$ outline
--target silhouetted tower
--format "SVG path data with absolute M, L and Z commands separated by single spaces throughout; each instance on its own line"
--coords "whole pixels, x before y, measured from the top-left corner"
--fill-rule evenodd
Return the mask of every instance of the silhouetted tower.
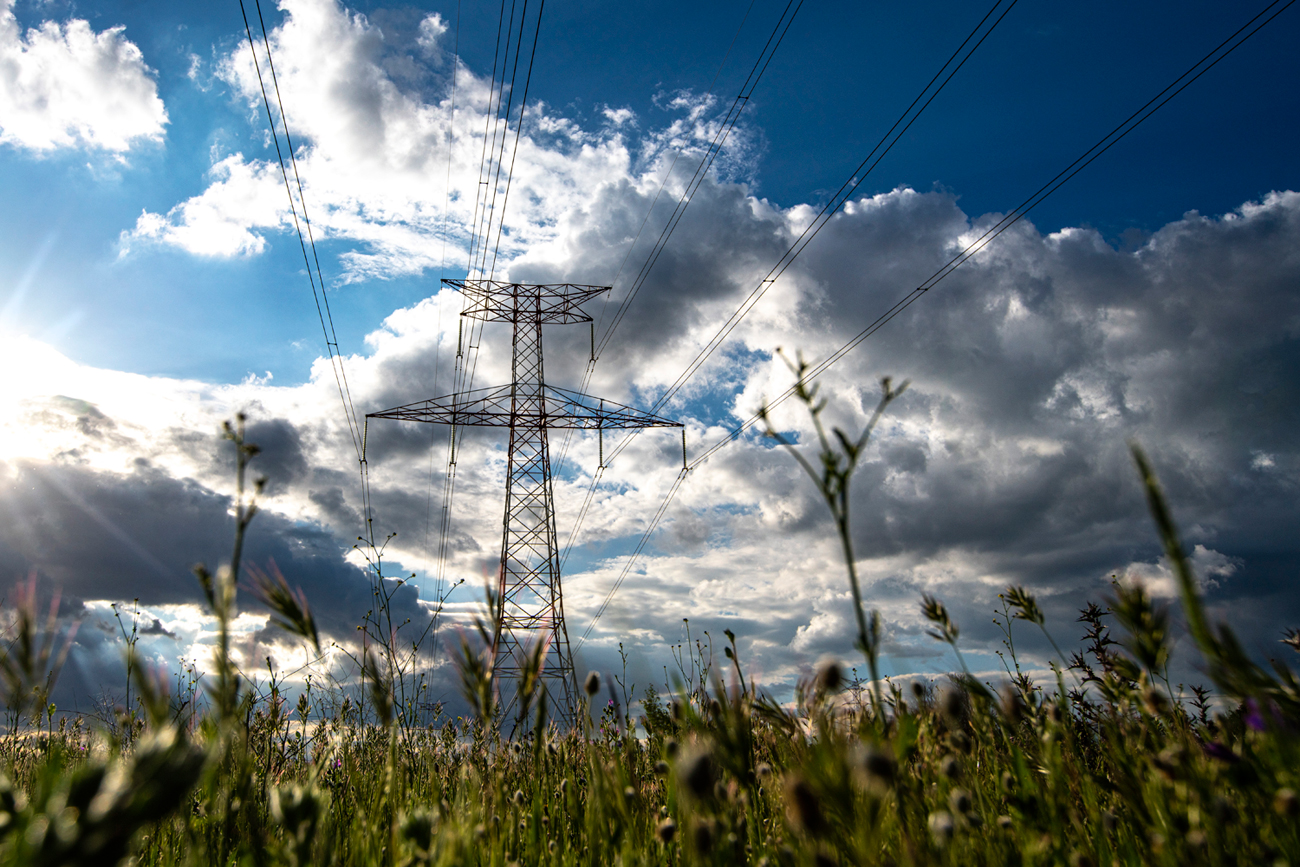
M 459 289 L 471 303 L 461 315 L 489 322 L 505 322 L 513 325 L 512 381 L 509 385 L 476 389 L 369 414 L 366 418 L 384 418 L 452 425 L 452 437 L 457 426 L 509 427 L 510 432 L 503 533 L 498 586 L 500 620 L 495 629 L 495 679 L 507 711 L 514 703 L 516 686 L 527 648 L 537 640 L 550 640 L 543 679 L 559 718 L 572 724 L 576 705 L 576 683 L 564 615 L 548 439 L 548 429 L 624 429 L 683 425 L 617 403 L 546 385 L 543 372 L 542 325 L 592 322 L 579 305 L 611 287 L 564 284 L 531 285 L 483 280 L 445 280 L 441 282 Z

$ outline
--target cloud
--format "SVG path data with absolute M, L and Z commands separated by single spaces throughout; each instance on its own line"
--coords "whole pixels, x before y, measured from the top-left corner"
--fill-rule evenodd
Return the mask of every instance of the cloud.
M 1019 583 L 1037 595 L 1059 644 L 1068 646 L 1079 606 L 1108 594 L 1111 575 L 1143 574 L 1160 593 L 1167 577 L 1126 444 L 1139 440 L 1157 466 L 1214 612 L 1262 643 L 1300 619 L 1294 582 L 1300 347 L 1300 194 L 1276 191 L 1219 217 L 1190 213 L 1123 250 L 1081 227 L 1045 234 L 1024 220 L 820 378 L 827 424 L 856 432 L 871 415 L 883 374 L 913 382 L 887 413 L 852 483 L 852 538 L 867 603 L 883 615 L 887 670 L 898 676 L 950 669 L 955 661 L 924 634 L 920 593 L 939 594 L 962 627 L 963 648 L 975 668 L 995 670 L 1002 636 L 989 620 L 1000 590 Z M 193 606 L 197 597 L 183 570 L 193 558 L 219 559 L 230 528 L 231 464 L 218 422 L 246 409 L 270 481 L 252 552 L 300 582 L 338 638 L 370 610 L 372 590 L 351 547 L 365 526 L 357 463 L 327 361 L 319 359 L 308 382 L 288 387 L 265 378 L 218 386 L 88 369 L 32 342 L 0 348 L 15 375 L 0 385 L 9 519 L 3 565 L 16 575 L 33 565 L 91 603 L 139 592 L 163 626 L 190 641 L 156 606 Z M 450 191 L 446 187 L 452 64 L 429 60 L 446 33 L 417 15 L 380 24 L 323 0 L 292 0 L 273 41 L 316 225 L 343 243 L 340 264 L 353 281 L 415 273 L 433 264 L 431 238 L 466 243 L 482 143 L 459 131 L 483 127 L 490 85 L 460 65 Z M 839 544 L 815 489 L 787 453 L 749 435 L 691 472 L 661 527 L 582 647 L 580 666 L 612 668 L 623 641 L 633 682 L 658 684 L 678 642 L 731 628 L 760 682 L 785 689 L 824 653 L 849 654 L 855 629 Z M 825 359 L 1000 217 L 965 213 L 954 193 L 899 188 L 850 201 L 662 413 L 684 421 L 689 454 L 698 455 L 791 382 L 776 347 Z M 514 280 L 604 283 L 618 273 L 612 298 L 588 306 L 607 324 L 663 227 L 695 162 L 684 156 L 656 204 L 657 184 L 677 150 L 696 155 L 715 127 L 710 99 L 663 94 L 664 123 L 601 116 L 594 131 L 539 105 L 521 141 L 500 269 Z M 760 136 L 742 131 L 659 256 L 591 377 L 591 393 L 643 407 L 658 398 L 809 222 L 812 205 L 782 207 L 754 196 L 745 172 Z M 465 623 L 497 563 L 506 456 L 504 431 L 465 430 L 443 539 L 448 433 L 438 427 L 373 421 L 366 438 L 370 509 L 392 575 L 417 574 L 397 592 L 413 622 L 452 581 L 449 622 Z M 564 598 L 573 640 L 585 633 L 681 468 L 680 439 L 660 431 L 636 436 L 605 471 L 566 564 Z M 216 163 L 207 190 L 162 214 L 144 214 L 124 243 L 172 245 L 202 255 L 255 255 L 271 233 L 288 231 L 277 165 L 238 153 Z M 365 413 L 448 392 L 462 298 L 447 290 L 388 316 L 345 361 L 352 398 Z M 555 434 L 557 526 L 564 545 L 599 463 L 597 437 Z M 577 386 L 590 350 L 585 328 L 547 329 L 547 382 Z M 475 385 L 510 381 L 509 328 L 489 324 L 475 345 Z M 773 422 L 808 446 L 814 435 L 806 411 L 789 401 L 773 411 Z M 242 100 L 257 99 L 246 55 L 235 51 L 222 68 Z M 1052 651 L 1042 636 L 1017 631 L 1017 648 L 1041 668 Z M 269 642 L 262 620 L 247 629 Z
M 88 147 L 121 154 L 142 142 L 161 142 L 168 117 L 151 72 L 137 46 L 123 37 L 125 27 L 118 26 L 96 33 L 84 19 L 71 19 L 63 24 L 49 20 L 23 34 L 13 12 L 13 0 L 0 0 L 0 142 L 38 152 L 48 152 L 57 148 Z
M 503 266 L 525 251 L 545 260 L 549 244 L 565 242 L 567 215 L 580 212 L 595 190 L 629 183 L 651 191 L 671 152 L 699 153 L 716 132 L 718 121 L 705 109 L 713 104 L 683 93 L 668 109 L 676 116 L 665 128 L 642 135 L 634 150 L 624 138 L 627 118 L 615 111 L 610 126 L 588 131 L 532 98 L 515 151 L 517 109 L 507 128 L 489 125 L 496 85 L 450 56 L 446 24 L 437 14 L 409 23 L 397 13 L 376 13 L 375 20 L 340 7 L 334 0 L 286 0 L 284 23 L 269 35 L 315 237 L 347 241 L 353 247 L 340 258 L 345 280 L 354 281 L 417 274 L 441 264 L 444 240 L 454 262 L 465 262 L 474 232 L 484 233 L 483 209 L 491 210 L 490 256 Z M 263 251 L 265 232 L 291 229 L 292 221 L 276 162 L 235 153 L 214 165 L 209 188 L 163 213 L 145 212 L 121 238 L 124 249 L 157 242 L 201 255 L 253 255 Z M 246 48 L 240 45 L 222 60 L 220 72 L 261 130 L 265 125 L 260 84 Z M 720 172 L 737 170 L 751 141 L 738 129 L 719 162 Z M 481 169 L 484 152 L 495 153 L 487 187 Z M 481 189 L 492 195 L 486 206 L 478 197 Z M 496 145 L 485 149 L 484 129 Z M 690 171 L 673 181 L 680 188 Z
M 1291 595 L 1297 454 L 1292 440 L 1300 308 L 1292 293 L 1299 271 L 1300 195 L 1279 192 L 1216 219 L 1188 213 L 1131 251 L 1117 251 L 1088 229 L 1044 235 L 1023 223 L 821 378 L 828 423 L 857 431 L 874 406 L 881 374 L 911 378 L 912 388 L 890 408 L 852 484 L 853 539 L 867 603 L 883 614 L 887 670 L 899 676 L 951 668 L 955 661 L 925 635 L 918 604 L 922 591 L 940 595 L 961 625 L 963 647 L 975 667 L 995 669 L 1000 637 L 988 618 L 999 591 L 1015 582 L 1036 593 L 1059 642 L 1068 646 L 1077 608 L 1108 595 L 1111 575 L 1141 573 L 1158 593 L 1169 589 L 1125 441 L 1136 437 L 1153 457 L 1215 612 L 1261 642 L 1300 617 Z M 358 476 L 326 361 L 306 384 L 284 387 L 265 377 L 219 387 L 89 369 L 30 343 L 10 348 L 15 376 L 6 385 L 3 569 L 17 578 L 32 567 L 85 600 L 136 598 L 149 605 L 195 605 L 198 595 L 185 570 L 194 559 L 221 560 L 230 534 L 231 461 L 217 424 L 241 408 L 250 412 L 250 437 L 265 446 L 254 468 L 272 477 L 249 556 L 276 563 L 318 608 L 329 634 L 342 640 L 371 606 L 371 589 L 350 548 L 362 528 Z M 854 627 L 843 563 L 824 505 L 789 455 L 758 438 L 743 438 L 691 473 L 662 526 L 582 647 L 580 666 L 610 668 L 623 641 L 635 683 L 659 682 L 689 618 L 691 634 L 737 632 L 744 659 L 762 683 L 780 691 L 827 652 L 848 655 Z M 823 358 L 996 216 L 967 217 L 950 194 L 902 189 L 852 202 L 734 334 L 737 341 L 664 411 L 685 421 L 693 455 L 790 382 L 776 344 Z M 593 379 L 593 392 L 642 405 L 669 381 L 801 225 L 803 212 L 754 201 L 740 185 L 708 182 L 694 201 L 691 228 L 667 248 Z M 367 435 L 371 505 L 392 575 L 419 573 L 398 598 L 404 617 L 427 617 L 439 583 L 466 582 L 451 598 L 449 625 L 466 621 L 497 558 L 505 459 L 503 431 L 469 430 L 461 442 L 445 560 L 438 556 L 447 433 L 437 427 L 374 422 Z M 565 570 L 565 607 L 576 644 L 680 469 L 680 441 L 660 431 L 638 436 L 606 470 Z M 435 365 L 447 383 L 459 295 L 448 291 L 390 315 L 346 363 L 355 402 L 370 412 L 432 395 Z M 571 219 L 562 249 L 572 266 L 617 254 L 599 232 L 651 200 L 628 185 L 624 199 L 607 190 Z M 597 465 L 596 439 L 555 435 L 557 521 L 563 545 Z M 581 329 L 548 329 L 548 382 L 574 384 L 586 349 Z M 508 332 L 489 325 L 478 352 L 478 384 L 509 381 Z M 807 443 L 812 433 L 803 409 L 788 403 L 775 409 L 776 424 Z M 561 276 L 567 261 L 523 255 L 511 268 L 528 277 Z M 1037 665 L 1051 652 L 1041 637 L 1020 632 L 1016 646 Z M 253 623 L 249 634 L 271 642 L 274 634 Z

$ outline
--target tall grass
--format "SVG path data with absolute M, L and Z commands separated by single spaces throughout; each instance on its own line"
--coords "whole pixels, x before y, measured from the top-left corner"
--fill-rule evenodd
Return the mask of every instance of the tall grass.
M 89 728 L 55 720 L 46 702 L 68 643 L 52 614 L 42 622 L 29 591 L 7 610 L 10 641 L 0 658 L 5 703 L 25 724 L 0 743 L 0 862 L 19 864 L 479 865 L 714 864 L 1070 864 L 1286 864 L 1299 862 L 1300 690 L 1287 665 L 1265 670 L 1250 659 L 1227 626 L 1209 624 L 1169 511 L 1149 463 L 1135 446 L 1134 456 L 1162 542 L 1178 580 L 1184 616 L 1220 704 L 1204 689 L 1184 703 L 1165 678 L 1171 652 L 1170 617 L 1137 585 L 1117 585 L 1114 598 L 1080 612 L 1085 648 L 1055 668 L 1054 682 L 1034 683 L 1015 652 L 1015 631 L 1048 626 L 1033 596 L 1014 586 L 1001 595 L 1008 678 L 996 689 L 964 672 L 907 690 L 874 678 L 865 693 L 831 663 L 799 685 L 792 707 L 761 693 L 747 676 L 735 636 L 728 632 L 720 669 L 705 638 L 675 646 L 680 677 L 664 694 L 644 689 L 638 725 L 627 719 L 629 701 L 592 674 L 585 682 L 588 724 L 563 732 L 540 715 L 503 720 L 491 676 L 490 623 L 465 636 L 458 657 L 469 717 L 417 721 L 403 706 L 402 667 L 386 648 L 360 650 L 366 693 L 308 689 L 291 708 L 277 681 L 254 691 L 230 660 L 230 631 L 242 544 L 257 507 L 243 480 L 256 448 L 244 441 L 242 421 L 226 431 L 237 452 L 236 534 L 229 568 L 196 571 L 219 634 L 204 701 L 179 700 L 137 664 L 131 671 L 138 722 Z M 847 484 L 867 437 L 838 434 L 820 440 L 821 486 L 842 534 L 847 533 Z M 311 644 L 320 640 L 306 599 L 274 572 L 253 571 L 250 585 L 282 628 Z M 846 535 L 845 551 L 858 612 L 858 647 L 874 670 L 879 635 L 861 603 Z M 940 600 L 925 597 L 921 605 L 937 639 L 960 648 L 960 629 Z M 896 394 L 887 383 L 876 420 Z

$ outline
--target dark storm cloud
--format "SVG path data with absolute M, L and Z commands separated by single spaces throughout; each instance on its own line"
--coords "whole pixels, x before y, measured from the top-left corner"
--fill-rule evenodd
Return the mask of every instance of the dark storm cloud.
M 213 567 L 229 558 L 234 529 L 229 499 L 188 480 L 178 480 L 153 467 L 139 466 L 128 476 L 57 464 L 21 464 L 6 468 L 15 482 L 1 492 L 0 571 L 10 577 L 24 576 L 31 570 L 65 593 L 84 599 L 138 599 L 142 605 L 199 602 L 202 597 L 190 566 L 199 561 Z M 317 525 L 293 521 L 272 512 L 262 512 L 251 523 L 243 561 L 266 569 L 273 561 L 290 583 L 303 589 L 326 635 L 348 642 L 365 612 L 373 607 L 370 584 L 364 573 L 342 559 L 350 546 Z M 427 619 L 410 588 L 401 588 L 394 597 L 394 615 L 420 623 Z M 241 597 L 241 605 L 257 607 L 252 599 Z
M 1136 563 L 1155 569 L 1160 550 L 1127 448 L 1130 437 L 1142 443 L 1155 462 L 1188 542 L 1237 565 L 1207 588 L 1210 603 L 1265 649 L 1282 628 L 1300 621 L 1300 601 L 1284 590 L 1295 581 L 1298 455 L 1294 435 L 1300 416 L 1300 195 L 1275 194 L 1218 219 L 1192 214 L 1119 251 L 1091 230 L 1068 230 L 1048 237 L 1022 222 L 824 376 L 831 421 L 853 428 L 876 402 L 880 375 L 911 378 L 914 388 L 891 408 L 866 464 L 854 479 L 854 537 L 872 602 L 891 612 L 889 642 L 898 658 L 936 655 L 915 621 L 921 591 L 940 592 L 965 627 L 964 638 L 977 648 L 999 647 L 989 614 L 1001 586 L 1020 581 L 1037 591 L 1062 640 L 1072 639 L 1077 608 L 1108 593 L 1107 579 Z M 775 570 L 832 538 L 825 508 L 788 456 L 775 449 L 733 446 L 699 472 L 717 474 L 716 491 L 759 504 L 758 513 L 699 504 L 656 552 L 665 562 L 644 579 L 632 575 L 600 630 L 608 635 L 649 627 L 665 635 L 684 614 L 803 656 L 851 647 L 852 622 L 841 576 L 790 585 L 787 611 L 773 611 L 764 596 L 784 592 Z M 751 350 L 805 348 L 812 359 L 822 358 L 941 266 L 998 216 L 968 219 L 948 193 L 900 190 L 854 204 L 832 221 L 784 279 L 797 281 L 802 294 L 785 330 L 751 324 L 740 331 Z M 728 213 L 728 194 L 715 190 L 692 205 L 696 230 L 670 245 L 621 330 L 627 356 L 618 370 L 648 369 L 663 363 L 678 336 L 699 345 L 716 326 L 695 316 L 711 302 L 734 302 L 751 287 L 738 272 L 763 272 L 788 236 L 766 213 Z M 778 515 L 782 550 L 766 563 L 735 562 L 719 593 L 705 593 L 707 521 L 715 542 L 736 552 L 772 546 L 772 524 L 755 516 Z M 743 418 L 759 404 L 752 385 L 736 410 Z M 697 579 L 675 588 L 665 573 L 684 568 Z M 694 565 L 668 565 L 672 554 L 691 553 Z M 698 245 L 723 263 L 718 280 Z M 578 240 L 598 246 L 608 240 L 594 230 Z M 1027 646 L 1042 651 L 1047 643 L 1029 634 Z M 600 256 L 575 249 L 575 263 Z M 752 564 L 757 585 L 743 577 Z M 598 660 L 610 649 L 587 649 Z

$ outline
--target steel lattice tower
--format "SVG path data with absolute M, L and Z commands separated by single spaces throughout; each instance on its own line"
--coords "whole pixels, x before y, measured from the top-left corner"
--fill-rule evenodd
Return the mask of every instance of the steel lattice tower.
M 576 706 L 576 681 L 564 616 L 548 437 L 549 429 L 626 429 L 650 427 L 678 427 L 682 425 L 611 401 L 545 385 L 543 369 L 542 325 L 592 322 L 579 305 L 611 287 L 564 284 L 531 285 L 483 280 L 442 280 L 463 292 L 469 303 L 462 316 L 513 325 L 512 381 L 509 385 L 476 389 L 368 414 L 367 418 L 382 418 L 452 425 L 452 437 L 457 426 L 508 427 L 510 432 L 503 531 L 498 585 L 499 621 L 495 626 L 494 671 L 503 704 L 509 710 L 527 649 L 538 640 L 550 641 L 543 679 L 558 717 L 571 724 Z

